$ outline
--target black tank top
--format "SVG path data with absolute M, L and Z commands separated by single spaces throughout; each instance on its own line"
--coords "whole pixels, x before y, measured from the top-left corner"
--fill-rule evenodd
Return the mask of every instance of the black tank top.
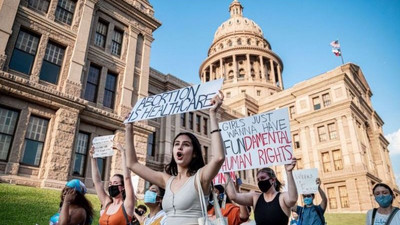
M 266 202 L 264 199 L 263 194 L 261 194 L 257 201 L 254 212 L 256 224 L 259 225 L 287 225 L 288 223 L 288 217 L 281 208 L 280 204 L 279 203 L 279 198 L 280 194 L 279 192 L 271 202 Z

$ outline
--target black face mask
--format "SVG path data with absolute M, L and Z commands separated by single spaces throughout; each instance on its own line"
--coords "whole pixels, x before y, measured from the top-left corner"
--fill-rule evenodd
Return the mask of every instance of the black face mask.
M 266 179 L 268 180 L 263 180 L 258 182 L 258 186 L 259 188 L 263 193 L 266 192 L 270 189 L 272 185 L 269 180 L 271 179 Z
M 119 195 L 120 193 L 119 186 L 121 185 L 111 185 L 113 186 L 109 186 L 108 189 L 109 194 L 111 197 L 115 197 Z

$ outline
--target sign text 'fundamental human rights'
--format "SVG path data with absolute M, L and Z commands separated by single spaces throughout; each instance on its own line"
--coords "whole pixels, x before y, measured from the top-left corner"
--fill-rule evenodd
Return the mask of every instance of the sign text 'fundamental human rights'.
M 280 109 L 244 118 L 219 123 L 226 153 L 225 161 L 221 168 L 223 172 L 235 171 L 259 168 L 275 165 L 287 164 L 291 162 L 293 157 L 292 143 L 290 131 L 290 127 L 287 108 Z
M 187 87 L 180 89 L 167 92 L 143 98 L 138 101 L 133 108 L 129 117 L 124 121 L 126 123 L 155 118 L 192 111 L 206 109 L 211 107 L 211 99 L 217 94 L 221 87 L 223 82 L 223 79 L 216 80 L 197 85 Z

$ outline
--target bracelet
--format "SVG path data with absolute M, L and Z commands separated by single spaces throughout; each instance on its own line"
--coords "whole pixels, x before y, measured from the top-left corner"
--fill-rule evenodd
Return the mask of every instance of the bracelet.
M 215 132 L 220 132 L 222 130 L 220 129 L 217 129 L 213 130 L 209 133 L 211 134 Z

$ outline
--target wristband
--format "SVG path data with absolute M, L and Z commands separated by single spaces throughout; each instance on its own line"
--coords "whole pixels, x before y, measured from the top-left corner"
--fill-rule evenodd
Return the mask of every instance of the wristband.
M 220 129 L 217 129 L 213 130 L 209 133 L 211 134 L 215 132 L 220 132 L 222 130 Z

